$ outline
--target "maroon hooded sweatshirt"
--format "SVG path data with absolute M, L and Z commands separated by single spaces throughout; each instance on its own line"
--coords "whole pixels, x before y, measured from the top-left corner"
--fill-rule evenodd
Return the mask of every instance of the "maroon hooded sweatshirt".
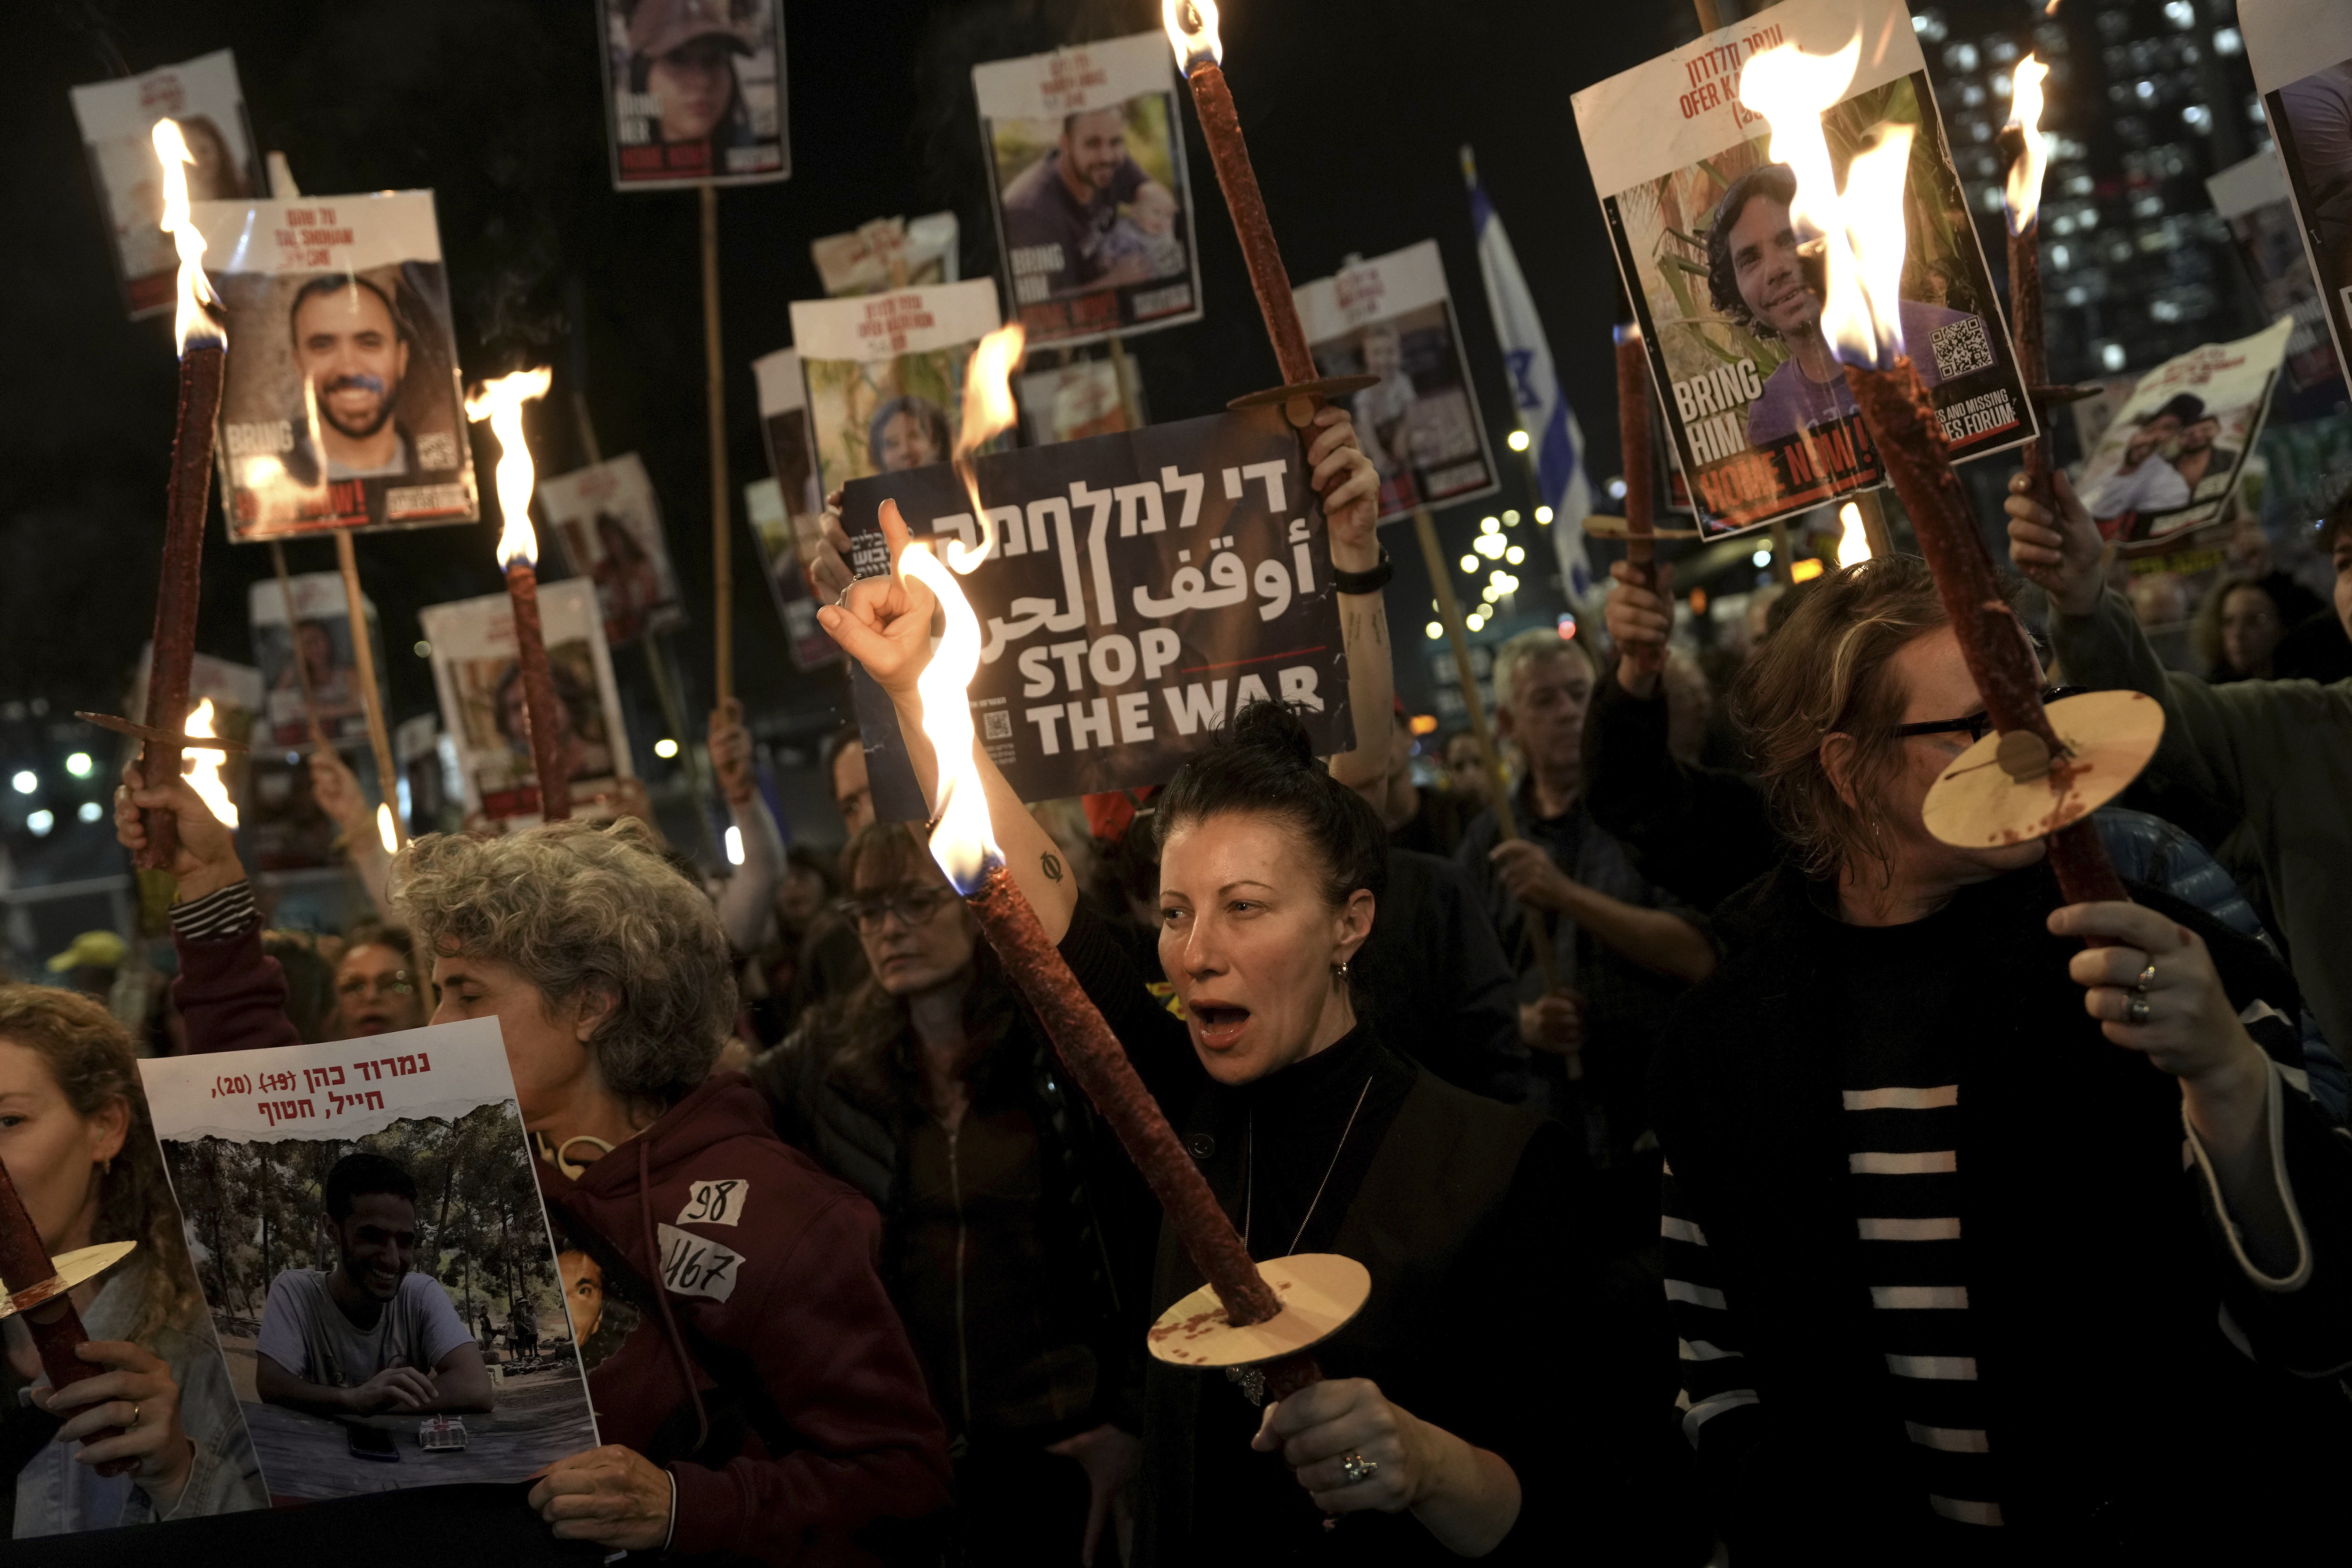
M 919 1520 L 947 1507 L 950 1488 L 943 1425 L 929 1403 L 918 1360 L 877 1272 L 879 1219 L 863 1196 L 774 1138 L 763 1097 L 740 1074 L 718 1075 L 573 1180 L 534 1162 L 560 1249 L 587 1251 L 603 1277 L 604 1310 L 580 1348 L 602 1439 L 651 1457 L 677 1479 L 674 1553 L 731 1552 L 782 1565 L 865 1564 L 877 1560 L 853 1534 L 880 1520 Z M 283 971 L 261 949 L 258 926 L 219 942 L 176 939 L 182 971 L 174 989 L 194 1052 L 299 1044 L 285 1012 Z

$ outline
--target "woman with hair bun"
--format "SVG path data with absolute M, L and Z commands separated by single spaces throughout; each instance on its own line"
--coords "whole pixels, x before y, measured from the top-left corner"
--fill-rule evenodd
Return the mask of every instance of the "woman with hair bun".
M 1184 1015 L 1181 1022 L 1150 995 L 1108 930 L 1081 906 L 1053 845 L 984 754 L 977 758 L 1006 866 L 1089 995 L 1167 1104 L 1171 1120 L 1255 1258 L 1336 1251 L 1364 1263 L 1374 1284 L 1365 1310 L 1315 1351 L 1328 1379 L 1275 1405 L 1255 1407 L 1245 1383 L 1152 1362 L 1147 1373 L 1138 1562 L 1169 1563 L 1213 1560 L 1430 1563 L 1491 1554 L 1500 1562 L 1556 1558 L 1570 1530 L 1582 1543 L 1612 1537 L 1611 1511 L 1628 1503 L 1625 1456 L 1640 1451 L 1628 1381 L 1612 1388 L 1590 1349 L 1611 1341 L 1579 1232 L 1585 1212 L 1563 1128 L 1446 1085 L 1382 1042 L 1360 1017 L 1355 957 L 1373 927 L 1386 879 L 1386 834 L 1369 805 L 1316 759 L 1307 729 L 1287 707 L 1262 702 L 1241 710 L 1210 750 L 1189 762 L 1158 798 L 1160 954 Z M 820 618 L 892 699 L 927 789 L 936 768 L 920 737 L 917 678 L 929 659 L 932 597 L 919 581 L 891 576 L 861 581 Z M 1150 1309 L 1157 1314 L 1202 1282 L 1174 1235 L 1163 1226 Z M 1337 552 L 1355 478 L 1335 476 L 1325 496 Z M 906 531 L 887 502 L 882 520 L 896 555 Z M 1346 603 L 1342 616 L 1378 615 L 1377 594 Z M 1339 468 L 1371 470 L 1351 446 Z M 1647 1561 L 1646 1552 L 1625 1548 L 1606 1561 Z

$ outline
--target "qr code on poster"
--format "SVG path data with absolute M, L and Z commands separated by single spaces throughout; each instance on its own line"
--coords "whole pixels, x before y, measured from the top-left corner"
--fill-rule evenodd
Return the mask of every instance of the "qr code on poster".
M 1012 720 L 1009 711 L 992 710 L 983 714 L 983 740 L 997 741 L 1008 739 L 1012 733 Z
M 1992 367 L 1996 362 L 1981 317 L 1969 316 L 1934 330 L 1931 336 L 1932 353 L 1941 380 L 1949 380 L 1967 374 Z

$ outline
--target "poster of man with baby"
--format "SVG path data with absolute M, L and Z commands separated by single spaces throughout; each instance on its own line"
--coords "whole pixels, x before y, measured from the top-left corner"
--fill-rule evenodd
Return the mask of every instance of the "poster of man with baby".
M 1195 321 L 1202 316 L 1192 202 L 1185 163 L 1174 64 L 1164 35 L 1156 31 L 976 66 L 972 73 L 1010 302 L 1032 345 L 1065 345 Z

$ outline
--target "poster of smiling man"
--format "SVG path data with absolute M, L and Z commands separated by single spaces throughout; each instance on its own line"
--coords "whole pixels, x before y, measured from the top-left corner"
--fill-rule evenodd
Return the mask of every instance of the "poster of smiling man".
M 463 415 L 448 290 L 431 191 L 196 205 L 193 216 L 206 242 L 206 269 L 226 310 L 231 343 L 220 414 L 217 449 L 231 537 L 240 543 L 337 529 L 370 530 L 470 521 L 478 517 L 476 481 Z
M 790 174 L 782 22 L 780 0 L 600 0 L 606 107 L 614 185 L 620 191 L 766 183 Z
M 1667 431 L 1709 535 L 1744 530 L 1885 482 L 1882 468 L 1822 326 L 1822 297 L 1806 268 L 1790 216 L 1794 174 L 1770 159 L 1769 124 L 1738 102 L 1739 74 L 1753 56 L 1787 42 L 1825 57 L 1861 37 L 1860 60 L 1845 98 L 1822 117 L 1838 175 L 1878 125 L 1892 122 L 1914 131 L 1906 190 L 1906 244 L 1899 312 L 1907 351 L 1927 384 L 1955 459 L 1977 457 L 2030 439 L 2036 431 L 1979 239 L 1948 153 L 1923 58 L 1905 7 L 1892 0 L 1790 0 L 1574 95 L 1576 119 L 1625 284 L 1644 334 Z
M 1068 344 L 1198 320 L 1202 316 L 1192 202 L 1176 100 L 1174 60 L 1164 35 L 1156 31 L 975 67 L 972 73 L 1006 277 L 1030 345 Z

